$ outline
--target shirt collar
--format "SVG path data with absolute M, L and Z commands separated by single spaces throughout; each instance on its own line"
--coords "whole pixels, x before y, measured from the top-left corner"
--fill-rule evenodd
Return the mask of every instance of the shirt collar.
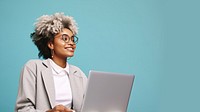
M 67 67 L 63 68 L 59 66 L 51 59 L 50 60 L 50 64 L 52 68 L 52 70 L 53 70 L 58 74 L 62 72 L 63 71 L 67 71 L 65 72 L 69 73 L 69 65 L 66 61 L 66 66 Z

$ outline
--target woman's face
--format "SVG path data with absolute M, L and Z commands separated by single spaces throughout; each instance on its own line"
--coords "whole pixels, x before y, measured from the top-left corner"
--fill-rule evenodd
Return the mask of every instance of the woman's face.
M 76 47 L 76 45 L 74 41 L 75 41 L 74 38 L 75 38 L 73 34 L 69 29 L 65 28 L 62 31 L 55 36 L 53 42 L 51 42 L 48 44 L 49 48 L 53 50 L 55 52 L 51 55 L 53 55 L 53 57 L 62 58 L 72 57 L 74 54 Z

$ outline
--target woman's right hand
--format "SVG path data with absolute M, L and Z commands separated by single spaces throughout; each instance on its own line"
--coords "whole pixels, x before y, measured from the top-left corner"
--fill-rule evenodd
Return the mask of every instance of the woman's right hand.
M 66 106 L 60 105 L 55 106 L 53 109 L 50 110 L 45 111 L 47 112 L 76 112 L 74 110 L 64 107 Z

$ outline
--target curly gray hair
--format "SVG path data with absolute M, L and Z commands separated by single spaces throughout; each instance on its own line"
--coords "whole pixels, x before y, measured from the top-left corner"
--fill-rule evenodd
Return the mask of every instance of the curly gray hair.
M 67 28 L 72 31 L 75 36 L 78 33 L 78 29 L 76 21 L 72 18 L 74 17 L 69 16 L 65 16 L 64 13 L 56 13 L 52 15 L 44 15 L 38 18 L 36 23 L 35 24 L 35 31 L 36 35 L 42 35 L 43 38 L 49 37 L 48 38 L 50 37 L 48 36 L 55 35 L 60 32 L 63 28 Z M 40 36 L 36 36 L 35 38 L 34 36 L 34 40 L 38 40 L 42 37 Z
M 54 36 L 60 32 L 61 32 L 63 28 L 66 28 L 72 31 L 72 32 L 75 36 L 78 32 L 78 29 L 76 21 L 70 16 L 65 16 L 64 13 L 56 13 L 52 15 L 44 15 L 38 18 L 36 23 L 35 24 L 35 30 L 31 35 L 32 40 L 37 47 L 39 51 L 38 57 L 39 55 L 39 57 L 43 56 L 43 58 L 50 58 L 51 55 L 50 50 L 47 45 L 48 42 L 52 40 L 53 40 Z

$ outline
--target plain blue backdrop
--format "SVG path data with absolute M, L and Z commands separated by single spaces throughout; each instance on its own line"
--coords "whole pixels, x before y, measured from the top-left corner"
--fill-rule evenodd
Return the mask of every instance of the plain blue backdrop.
M 200 36 L 199 32 L 200 28 L 200 19 L 199 8 L 200 2 L 193 0 L 117 0 L 39 0 L 1 0 L 0 3 L 0 43 L 0 112 L 13 112 L 16 99 L 20 72 L 23 66 L 28 60 L 37 58 L 38 50 L 31 41 L 30 34 L 34 29 L 34 23 L 39 16 L 47 14 L 53 14 L 56 12 L 63 12 L 67 15 L 73 16 L 79 25 L 79 41 L 76 52 L 74 57 L 69 60 L 69 63 L 73 64 L 79 67 L 88 75 L 90 69 L 94 70 L 135 74 L 136 77 L 129 103 L 128 112 L 195 112 L 199 111 L 200 97 L 200 80 L 200 63 L 200 55 L 199 51 L 200 45 Z

